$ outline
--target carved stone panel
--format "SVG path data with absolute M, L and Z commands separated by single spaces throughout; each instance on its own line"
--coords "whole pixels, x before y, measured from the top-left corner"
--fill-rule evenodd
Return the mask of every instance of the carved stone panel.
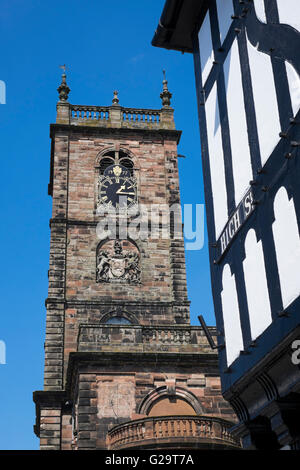
M 111 240 L 100 246 L 97 253 L 97 282 L 117 282 L 140 283 L 140 255 L 136 246 L 128 240 L 117 240 Z

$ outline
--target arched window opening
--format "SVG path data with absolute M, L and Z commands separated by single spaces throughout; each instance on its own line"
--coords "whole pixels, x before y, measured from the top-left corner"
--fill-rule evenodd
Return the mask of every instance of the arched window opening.
M 103 175 L 105 170 L 111 165 L 115 164 L 119 164 L 121 165 L 130 171 L 131 176 L 133 176 L 134 168 L 134 164 L 132 160 L 128 154 L 126 152 L 122 151 L 109 151 L 101 158 L 99 166 L 99 175 Z
M 130 171 L 131 177 L 133 174 L 133 164 L 132 160 L 131 160 L 127 158 L 123 158 L 125 159 L 121 159 L 120 162 L 121 165 L 126 168 Z
M 108 156 L 105 156 L 101 159 L 100 164 L 99 172 L 102 176 L 103 175 L 106 168 L 113 164 L 114 164 L 114 159 L 112 157 Z
M 118 316 L 114 316 L 110 317 L 107 321 L 105 321 L 106 324 L 110 324 L 127 325 L 131 325 L 132 323 L 129 319 L 124 317 L 120 315 Z

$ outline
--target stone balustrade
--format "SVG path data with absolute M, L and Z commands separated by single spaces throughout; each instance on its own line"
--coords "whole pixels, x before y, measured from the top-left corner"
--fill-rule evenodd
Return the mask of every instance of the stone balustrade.
M 143 337 L 146 343 L 152 343 L 171 344 L 191 344 L 192 336 L 191 329 L 181 328 L 165 328 L 167 327 L 146 328 L 144 327 L 142 331 Z
M 87 121 L 99 122 L 100 121 L 109 121 L 109 107 L 95 106 L 89 106 L 71 105 L 70 109 L 71 117 L 71 122 L 80 121 L 84 122 Z
M 150 110 L 144 109 L 126 108 L 122 108 L 123 118 L 123 126 L 129 127 L 133 124 L 136 126 L 143 127 L 148 126 L 160 128 L 160 120 L 161 110 Z
M 128 108 L 114 105 L 110 106 L 96 106 L 74 105 L 67 103 L 62 104 L 58 104 L 58 111 L 57 122 L 63 123 L 67 123 L 74 125 L 83 125 L 90 126 L 111 127 L 153 129 L 175 129 L 173 117 L 173 108 L 151 109 Z M 67 113 L 66 107 L 69 108 L 69 117 Z
M 78 351 L 86 352 L 97 351 L 103 351 L 120 350 L 128 352 L 178 352 L 195 353 L 216 354 L 209 345 L 206 337 L 201 327 L 177 325 L 163 326 L 127 325 L 100 324 L 82 324 L 79 329 L 78 340 Z M 211 326 L 211 335 L 216 336 L 216 329 Z
M 108 437 L 109 449 L 113 450 L 129 448 L 138 448 L 145 447 L 158 448 L 162 445 L 166 446 L 173 443 L 179 448 L 185 444 L 194 445 L 194 447 L 201 447 L 201 442 L 205 443 L 206 449 L 210 442 L 214 449 L 216 446 L 238 448 L 241 442 L 230 434 L 229 430 L 232 424 L 220 418 L 204 416 L 160 416 L 158 417 L 149 417 L 128 422 L 115 426 L 108 432 Z

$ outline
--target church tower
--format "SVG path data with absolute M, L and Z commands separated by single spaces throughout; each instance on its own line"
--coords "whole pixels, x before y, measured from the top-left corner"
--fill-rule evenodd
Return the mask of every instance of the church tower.
M 177 146 L 181 133 L 175 127 L 167 82 L 164 77 L 161 109 L 122 108 L 115 90 L 111 106 L 93 106 L 71 105 L 68 101 L 69 90 L 64 72 L 59 89 L 56 123 L 50 126 L 51 156 L 49 193 L 52 197 L 52 206 L 49 278 L 45 348 L 44 390 L 34 392 L 37 413 L 35 431 L 40 438 L 41 449 L 66 450 L 88 449 L 235 448 L 240 444 L 228 432 L 235 420 L 234 414 L 221 395 L 216 352 L 211 349 L 201 327 L 190 326 L 186 279 L 184 245 L 181 231 L 179 182 L 177 160 Z M 216 328 L 210 327 L 210 333 L 216 337 Z

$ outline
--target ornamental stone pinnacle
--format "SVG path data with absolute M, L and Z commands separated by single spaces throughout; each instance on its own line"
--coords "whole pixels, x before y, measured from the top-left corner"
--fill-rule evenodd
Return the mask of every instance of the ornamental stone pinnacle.
M 65 102 L 68 100 L 68 96 L 70 91 L 70 89 L 67 84 L 66 81 L 65 66 L 61 66 L 64 67 L 64 72 L 62 75 L 62 81 L 60 85 L 57 89 L 57 90 L 59 94 L 59 101 L 61 102 Z
M 161 100 L 162 98 L 162 103 L 163 107 L 169 107 L 171 103 L 171 101 L 172 93 L 169 92 L 167 84 L 168 84 L 167 80 L 166 79 L 165 70 L 163 70 L 164 79 L 163 82 L 163 90 L 161 94 L 160 95 Z
M 113 93 L 114 93 L 114 96 L 112 101 L 113 105 L 118 105 L 119 103 L 118 95 L 118 91 L 115 90 Z

